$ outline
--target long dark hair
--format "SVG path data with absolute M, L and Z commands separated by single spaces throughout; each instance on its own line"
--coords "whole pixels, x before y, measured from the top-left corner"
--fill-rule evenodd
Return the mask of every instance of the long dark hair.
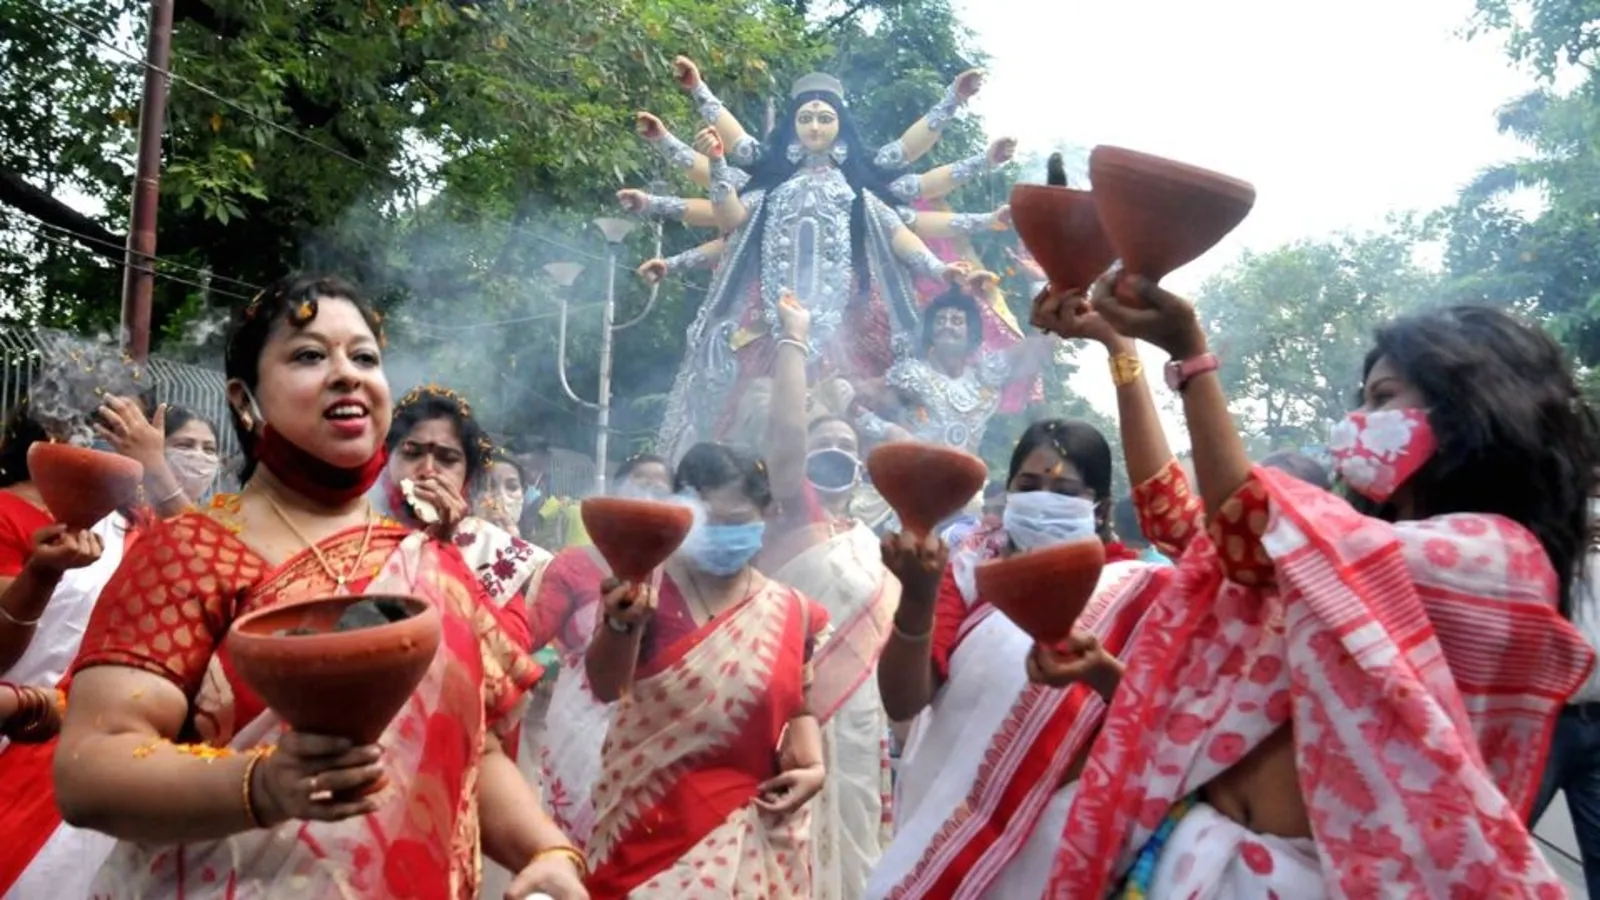
M 1463 305 L 1406 315 L 1378 329 L 1363 368 L 1363 382 L 1380 359 L 1385 359 L 1422 394 L 1437 443 L 1436 453 L 1407 483 L 1416 516 L 1423 518 L 1461 512 L 1499 514 L 1528 528 L 1539 539 L 1560 579 L 1562 615 L 1570 616 L 1570 593 L 1584 556 L 1589 528 L 1588 502 L 1600 463 L 1600 434 L 1594 414 L 1578 390 L 1561 347 L 1542 330 L 1491 306 Z M 1394 522 L 1396 507 L 1353 497 L 1351 502 L 1362 512 Z
M 773 498 L 766 464 L 755 456 L 724 444 L 708 442 L 693 445 L 679 462 L 674 477 L 674 490 L 680 494 L 688 488 L 700 493 L 736 484 L 758 509 L 765 510 L 771 505 Z
M 430 386 L 415 389 L 404 396 L 396 407 L 386 441 L 386 449 L 392 453 L 419 424 L 437 420 L 450 421 L 462 446 L 466 470 L 464 487 L 469 493 L 479 486 L 495 450 L 487 433 L 473 415 L 469 404 L 451 390 Z M 523 467 L 513 462 L 521 475 Z
M 866 294 L 870 280 L 866 252 L 866 193 L 871 192 L 891 208 L 896 204 L 889 185 L 900 172 L 879 167 L 874 158 L 874 150 L 865 144 L 851 114 L 840 96 L 829 91 L 805 91 L 792 99 L 785 113 L 769 136 L 759 159 L 746 169 L 752 177 L 743 192 L 762 190 L 768 193 L 785 182 L 799 170 L 804 161 L 791 161 L 788 156 L 788 146 L 799 141 L 794 122 L 800 108 L 809 102 L 821 101 L 829 105 L 837 115 L 839 128 L 835 143 L 846 148 L 845 160 L 837 165 L 855 193 L 850 216 L 851 258 L 859 292 Z M 750 225 L 749 234 L 759 236 L 770 205 L 765 202 Z M 758 243 L 756 257 L 762 250 Z
M 366 302 L 355 284 L 337 276 L 294 274 L 282 278 L 270 285 L 245 306 L 236 311 L 229 328 L 225 354 L 225 377 L 230 381 L 237 379 L 254 394 L 258 388 L 260 359 L 274 324 L 281 319 L 295 329 L 302 329 L 316 318 L 319 300 L 340 299 L 350 302 L 356 307 L 381 345 L 383 341 L 381 319 Z M 230 405 L 230 420 L 238 441 L 243 461 L 239 476 L 241 482 L 248 481 L 254 472 L 256 433 L 241 420 L 239 412 Z
M 1103 538 L 1108 536 L 1113 472 L 1112 452 L 1109 443 L 1101 432 L 1088 422 L 1076 419 L 1047 419 L 1033 422 L 1020 437 L 1011 457 L 1006 485 L 1014 481 L 1027 458 L 1034 450 L 1046 446 L 1077 469 L 1087 487 L 1094 491 L 1097 521 Z

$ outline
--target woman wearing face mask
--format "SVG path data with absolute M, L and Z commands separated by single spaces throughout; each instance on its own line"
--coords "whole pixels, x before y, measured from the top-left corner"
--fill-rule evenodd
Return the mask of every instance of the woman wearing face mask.
M 602 745 L 610 717 L 611 705 L 597 700 L 588 683 L 582 659 L 599 623 L 602 596 L 601 585 L 612 572 L 593 545 L 567 547 L 558 552 L 543 574 L 529 618 L 533 647 L 553 646 L 559 654 L 559 668 L 543 723 L 530 718 L 524 725 L 524 735 L 537 735 L 544 801 L 564 831 L 581 843 L 586 843 L 594 827 L 593 784 L 598 776 Z M 640 454 L 623 461 L 612 477 L 613 495 L 626 498 L 662 500 L 672 497 L 672 471 L 663 458 L 650 454 Z M 558 722 L 558 728 L 545 729 L 544 722 Z
M 584 858 L 541 812 L 536 798 L 502 748 L 513 729 L 520 694 L 538 673 L 501 627 L 499 615 L 452 543 L 383 521 L 366 497 L 384 467 L 391 399 L 381 365 L 381 328 L 352 286 L 338 279 L 293 276 L 276 283 L 238 312 L 230 332 L 225 362 L 236 436 L 248 456 L 243 492 L 164 523 L 125 561 L 97 604 L 78 658 L 56 766 L 57 800 L 66 821 L 118 839 L 94 884 L 94 897 L 195 898 L 294 896 L 313 898 L 436 897 L 469 900 L 479 894 L 480 852 L 520 873 L 509 891 L 519 897 L 539 890 L 560 900 L 583 899 Z M 343 593 L 406 594 L 424 599 L 440 613 L 444 639 L 430 669 L 377 744 L 358 748 L 341 739 L 292 731 L 232 675 L 225 635 L 238 615 L 294 600 Z M 363 794 L 382 777 L 384 790 Z
M 890 726 L 872 676 L 879 648 L 884 644 L 899 595 L 899 583 L 885 569 L 875 533 L 851 514 L 851 502 L 862 476 L 858 434 L 848 420 L 832 414 L 808 414 L 806 355 L 810 315 L 792 296 L 785 296 L 777 309 L 784 336 L 777 346 L 765 445 L 775 503 L 758 563 L 761 570 L 819 602 L 837 627 L 813 663 L 812 707 L 825 721 L 828 778 L 812 814 L 813 896 L 819 900 L 858 899 L 885 843 L 889 803 L 888 750 L 884 738 Z
M 1029 684 L 1032 639 L 977 595 L 973 573 L 978 562 L 1083 538 L 1108 540 L 1113 457 L 1106 439 L 1087 422 L 1045 419 L 1027 428 L 1012 454 L 1000 529 L 975 532 L 949 554 L 935 536 L 920 544 L 902 533 L 884 537 L 884 561 L 903 583 L 903 594 L 878 669 L 878 683 L 888 715 L 897 721 L 917 720 L 903 758 L 896 793 L 896 834 L 868 885 L 867 896 L 1036 896 L 1043 890 L 1075 779 L 1120 667 L 1115 656 L 1170 571 L 1140 562 L 1123 545 L 1108 542 L 1101 584 L 1068 644 L 1081 682 L 1066 690 L 1041 690 Z M 1163 441 L 1129 454 L 1131 471 L 1176 465 Z M 1111 585 L 1127 585 L 1119 603 L 1107 603 Z
M 475 508 L 480 517 L 515 537 L 520 537 L 520 522 L 524 506 L 527 479 L 520 463 L 505 449 L 496 446 L 490 456 L 481 489 L 477 493 Z
M 208 499 L 220 469 L 220 459 L 216 432 L 211 422 L 187 409 L 180 407 L 166 407 L 164 415 L 164 457 L 168 467 L 189 503 L 198 505 Z
M 827 611 L 794 590 L 767 579 L 752 564 L 765 536 L 764 514 L 773 500 L 764 464 L 722 444 L 692 446 L 678 466 L 675 487 L 698 505 L 696 527 L 671 561 L 659 585 L 607 583 L 603 621 L 585 655 L 589 681 L 598 699 L 617 702 L 603 751 L 602 774 L 595 787 L 597 825 L 589 844 L 595 855 L 590 891 L 605 900 L 729 896 L 753 889 L 769 900 L 811 898 L 807 801 L 821 789 L 825 775 L 819 724 L 809 705 L 811 651 L 827 623 Z
M 1594 478 L 1596 428 L 1552 339 L 1497 309 L 1460 306 L 1404 317 L 1381 329 L 1366 363 L 1362 407 L 1337 429 L 1329 446 L 1354 505 L 1272 469 L 1251 466 L 1232 422 L 1211 355 L 1190 304 L 1136 277 L 1113 275 L 1096 286 L 1093 309 L 1124 334 L 1143 338 L 1172 354 L 1171 382 L 1183 397 L 1207 528 L 1184 551 L 1172 588 L 1162 592 L 1124 655 L 1129 664 L 1082 777 L 1097 788 L 1078 795 L 1067 819 L 1047 897 L 1095 897 L 1117 888 L 1138 896 L 1345 896 L 1381 883 L 1391 892 L 1422 896 L 1561 896 L 1565 891 L 1525 829 L 1558 708 L 1593 665 L 1593 654 L 1561 614 L 1587 530 L 1584 495 Z
M 469 565 L 493 603 L 505 612 L 505 624 L 525 650 L 535 649 L 527 640 L 528 602 L 537 593 L 539 576 L 552 557 L 549 553 L 468 512 L 472 486 L 481 483 L 493 451 L 488 437 L 473 415 L 469 403 L 450 389 L 428 384 L 409 391 L 396 407 L 386 443 L 388 461 L 371 496 L 374 506 L 403 525 L 449 539 Z

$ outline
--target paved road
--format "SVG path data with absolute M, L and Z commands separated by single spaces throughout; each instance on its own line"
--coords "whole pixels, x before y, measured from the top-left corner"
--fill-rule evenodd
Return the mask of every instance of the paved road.
M 1543 841 L 1547 858 L 1567 882 L 1571 898 L 1575 900 L 1585 900 L 1588 896 L 1583 880 L 1576 842 L 1564 797 L 1558 794 L 1544 816 L 1536 826 L 1535 835 Z

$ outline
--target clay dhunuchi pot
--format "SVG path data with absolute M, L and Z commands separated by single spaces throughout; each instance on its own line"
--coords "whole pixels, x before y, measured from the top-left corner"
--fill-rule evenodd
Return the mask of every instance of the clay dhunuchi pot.
M 134 501 L 144 475 L 142 466 L 137 461 L 120 455 L 64 443 L 38 442 L 29 447 L 27 459 L 30 477 L 52 515 L 57 521 L 74 529 L 88 529 L 114 511 Z
M 1042 645 L 1053 646 L 1066 638 L 1093 594 L 1105 562 L 1104 544 L 1097 538 L 1087 538 L 978 564 L 975 570 L 976 589 L 981 598 L 998 609 Z
M 1013 226 L 1029 252 L 1049 276 L 1051 285 L 1059 292 L 1085 291 L 1112 263 L 1116 255 L 1102 228 L 1091 191 L 1051 185 L 1018 184 L 1011 189 L 1010 204 Z
M 607 497 L 593 497 L 581 501 L 580 512 L 584 528 L 617 579 L 627 582 L 641 583 L 682 544 L 693 524 L 693 512 L 689 507 L 674 503 Z
M 1157 282 L 1164 276 L 1199 257 L 1232 231 L 1248 214 L 1257 198 L 1254 186 L 1236 178 L 1164 158 L 1112 146 L 1097 146 L 1090 153 L 1089 168 L 1092 191 L 1102 226 L 1125 270 Z
M 386 595 L 346 595 L 291 602 L 248 613 L 232 623 L 226 647 L 233 669 L 264 703 L 297 731 L 349 739 L 358 745 L 376 743 L 397 713 L 402 709 L 432 664 L 441 640 L 441 619 L 438 610 L 420 598 Z M 403 604 L 412 615 L 401 621 L 337 632 L 333 627 L 348 606 L 367 599 L 390 599 Z M 379 780 L 363 793 L 379 790 L 385 781 Z M 311 630 L 313 634 L 282 634 L 299 629 Z
M 987 477 L 987 467 L 981 459 L 955 448 L 920 442 L 898 441 L 879 445 L 868 455 L 867 466 L 873 484 L 898 515 L 904 532 L 922 538 L 947 517 L 964 507 L 982 487 Z

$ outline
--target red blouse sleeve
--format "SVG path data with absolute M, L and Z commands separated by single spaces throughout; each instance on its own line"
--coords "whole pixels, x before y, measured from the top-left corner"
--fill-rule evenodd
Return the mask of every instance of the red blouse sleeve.
M 1188 545 L 1204 526 L 1204 509 L 1201 500 L 1192 491 L 1185 472 L 1176 459 L 1170 459 L 1160 472 L 1133 488 L 1132 495 L 1141 530 L 1148 541 L 1161 553 L 1174 560 L 1182 556 Z
M 1208 524 L 1208 533 L 1218 549 L 1218 554 L 1225 576 L 1230 580 L 1248 587 L 1267 587 L 1275 581 L 1274 567 L 1261 542 L 1270 521 L 1270 497 L 1264 485 L 1253 472 L 1245 483 L 1222 504 L 1214 521 Z
M 189 697 L 196 696 L 216 647 L 223 641 L 245 590 L 265 575 L 264 563 L 229 532 L 195 511 L 155 525 L 140 541 L 140 552 L 126 557 L 101 594 L 93 610 L 72 672 L 100 665 L 119 665 L 140 669 L 170 680 Z
M 968 613 L 968 608 L 951 570 L 947 569 L 941 580 L 937 595 L 932 637 L 932 662 L 941 682 L 949 679 L 950 661 L 957 644 L 961 627 Z
M 16 495 L 0 490 L 0 577 L 13 578 L 20 575 L 33 550 L 33 533 L 51 523 L 50 516 Z
M 540 580 L 537 592 L 529 607 L 530 646 L 536 651 L 561 638 L 561 632 L 576 608 L 577 598 L 583 596 L 574 580 L 579 577 L 574 555 L 588 552 L 580 548 L 570 548 L 560 552 L 549 562 Z

